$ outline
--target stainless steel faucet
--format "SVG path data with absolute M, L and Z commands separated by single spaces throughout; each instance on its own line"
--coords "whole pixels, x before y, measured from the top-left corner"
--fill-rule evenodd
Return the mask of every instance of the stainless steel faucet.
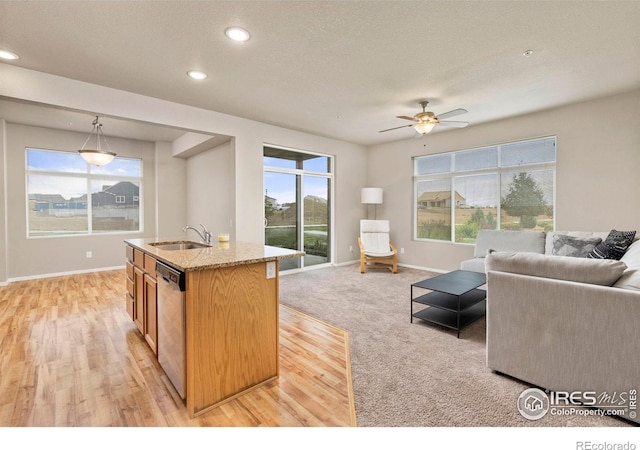
M 199 224 L 203 229 L 202 233 L 196 228 L 192 226 L 188 225 L 182 228 L 183 232 L 188 230 L 189 229 L 194 230 L 200 237 L 202 241 L 203 242 L 210 245 L 211 243 L 211 239 L 212 235 L 211 234 L 203 224 Z

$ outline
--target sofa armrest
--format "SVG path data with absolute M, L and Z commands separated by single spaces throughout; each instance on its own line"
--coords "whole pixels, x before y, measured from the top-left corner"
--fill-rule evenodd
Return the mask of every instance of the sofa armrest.
M 487 277 L 487 367 L 543 388 L 558 391 L 573 391 L 620 392 L 638 389 L 640 366 L 640 329 L 637 319 L 640 315 L 640 292 L 588 284 L 503 272 L 489 271 Z
M 486 271 L 497 271 L 521 274 L 537 277 L 555 279 L 607 286 L 611 286 L 620 278 L 627 267 L 624 262 L 606 259 L 579 258 L 566 256 L 554 256 L 522 252 L 490 252 L 486 259 Z

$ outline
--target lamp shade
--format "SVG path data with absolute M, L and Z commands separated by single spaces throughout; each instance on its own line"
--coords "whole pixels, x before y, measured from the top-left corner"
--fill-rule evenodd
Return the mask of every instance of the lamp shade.
M 383 204 L 383 188 L 374 187 L 361 188 L 361 204 Z

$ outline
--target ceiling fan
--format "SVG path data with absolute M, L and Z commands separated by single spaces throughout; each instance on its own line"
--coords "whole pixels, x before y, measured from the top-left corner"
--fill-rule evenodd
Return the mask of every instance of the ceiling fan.
M 454 121 L 441 121 L 444 119 L 467 113 L 467 110 L 459 108 L 436 116 L 433 112 L 425 111 L 429 101 L 422 101 L 418 104 L 422 107 L 422 112 L 419 113 L 412 117 L 404 116 L 395 116 L 399 118 L 412 121 L 412 124 L 411 124 L 378 131 L 380 132 L 384 132 L 407 127 L 414 127 L 416 132 L 422 135 L 429 133 L 436 125 L 441 126 L 461 128 L 465 127 L 469 124 L 468 122 Z

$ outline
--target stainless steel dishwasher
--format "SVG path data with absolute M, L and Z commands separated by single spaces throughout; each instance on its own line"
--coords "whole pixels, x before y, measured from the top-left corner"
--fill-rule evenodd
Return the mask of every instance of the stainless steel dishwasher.
M 185 273 L 158 261 L 156 264 L 157 282 L 158 351 L 158 361 L 183 401 L 186 396 L 186 351 L 185 328 Z

